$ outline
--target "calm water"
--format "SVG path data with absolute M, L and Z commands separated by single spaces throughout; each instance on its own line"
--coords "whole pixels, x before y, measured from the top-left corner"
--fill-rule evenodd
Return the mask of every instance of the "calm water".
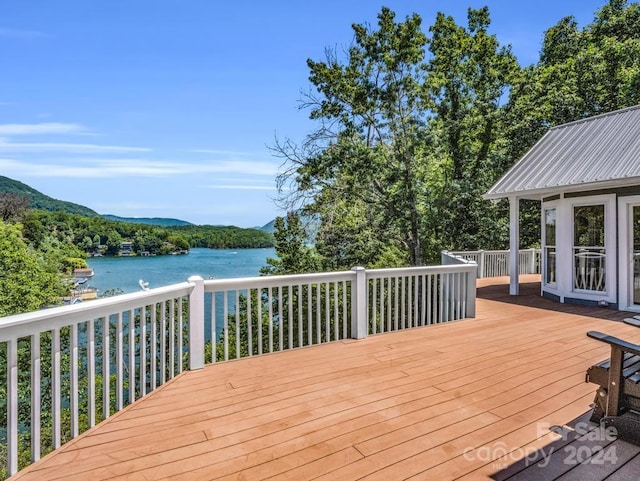
M 155 288 L 186 281 L 191 275 L 199 275 L 206 279 L 211 277 L 218 278 L 249 277 L 258 275 L 260 268 L 266 264 L 267 257 L 275 257 L 275 250 L 271 248 L 227 250 L 219 250 L 200 248 L 193 248 L 188 255 L 143 257 L 115 258 L 107 257 L 87 259 L 87 263 L 94 269 L 95 275 L 87 284 L 97 288 L 100 294 L 109 289 L 121 288 L 125 293 L 140 291 L 139 279 L 149 283 L 149 288 Z

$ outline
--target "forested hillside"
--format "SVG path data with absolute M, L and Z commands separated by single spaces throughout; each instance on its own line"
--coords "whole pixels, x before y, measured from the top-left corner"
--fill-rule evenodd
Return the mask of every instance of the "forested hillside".
M 143 217 L 123 217 L 112 215 L 101 215 L 106 219 L 114 221 L 124 222 L 137 224 L 141 224 L 154 225 L 166 227 L 173 226 L 179 226 L 194 225 L 189 222 L 183 220 L 171 218 L 163 218 L 155 217 L 151 218 Z
M 118 255 L 122 249 L 122 242 L 131 242 L 133 253 L 138 254 L 142 252 L 158 255 L 187 250 L 192 247 L 227 248 L 273 247 L 273 238 L 271 234 L 252 229 L 233 227 L 205 226 L 185 226 L 165 227 L 143 224 L 135 224 L 110 220 L 100 217 L 87 217 L 57 212 L 33 211 L 22 220 L 25 237 L 37 245 L 50 234 L 63 241 L 71 243 L 88 255 L 99 253 L 106 255 Z
M 273 247 L 274 243 L 273 234 L 263 231 L 259 229 L 241 228 L 233 226 L 201 226 L 191 225 L 189 226 L 181 226 L 171 227 L 170 229 L 181 236 L 186 239 L 191 247 L 201 247 L 218 249 L 235 248 L 254 248 Z
M 76 204 L 53 199 L 20 182 L 4 177 L 0 177 L 0 220 L 20 222 L 25 238 L 34 246 L 39 246 L 45 239 L 52 237 L 77 248 L 81 255 L 119 255 L 122 250 L 122 242 L 132 242 L 132 254 L 142 253 L 155 255 L 187 250 L 191 247 L 224 248 L 241 248 L 272 247 L 274 242 L 272 233 L 254 229 L 248 229 L 231 226 L 198 226 L 177 219 L 159 218 L 125 218 L 114 216 L 101 216 L 90 209 Z
M 91 217 L 100 215 L 94 211 L 84 206 L 69 202 L 54 199 L 21 182 L 0 175 L 0 194 L 12 194 L 29 199 L 29 207 L 36 209 L 40 209 L 55 212 L 64 212 L 74 214 L 78 214 Z
M 545 32 L 538 63 L 522 67 L 508 46 L 492 34 L 489 8 L 469 9 L 466 24 L 459 24 L 445 13 L 439 13 L 429 27 L 417 13 L 400 21 L 387 7 L 380 11 L 377 25 L 353 24 L 353 45 L 328 49 L 325 59 L 308 59 L 311 91 L 300 100 L 317 127 L 303 139 L 279 139 L 272 148 L 287 165 L 278 180 L 282 195 L 281 200 L 292 211 L 318 215 L 321 221 L 315 251 L 305 253 L 319 259 L 321 269 L 342 269 L 356 265 L 373 266 L 418 265 L 437 261 L 441 249 L 495 249 L 508 247 L 508 210 L 506 201 L 494 204 L 481 197 L 550 127 L 640 103 L 640 4 L 611 0 L 596 12 L 592 22 L 580 29 L 573 17 L 563 18 Z M 523 203 L 521 235 L 523 248 L 539 243 L 539 205 Z M 293 231 L 278 236 L 279 244 L 290 242 Z M 306 263 L 296 259 L 298 265 L 315 265 L 315 261 Z

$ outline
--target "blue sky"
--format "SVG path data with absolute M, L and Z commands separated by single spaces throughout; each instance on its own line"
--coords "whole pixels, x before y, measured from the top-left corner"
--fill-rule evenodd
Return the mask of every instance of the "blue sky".
M 488 5 L 492 16 L 492 30 L 503 44 L 510 44 L 522 65 L 536 63 L 544 31 L 566 15 L 573 15 L 583 27 L 606 0 L 474 1 L 391 0 L 384 2 L 365 0 L 284 1 L 148 0 L 0 0 L 0 174 L 26 183 L 52 197 L 83 204 L 103 214 L 140 217 L 175 217 L 201 224 L 261 226 L 280 213 L 273 201 L 279 162 L 268 149 L 276 136 L 299 141 L 313 128 L 307 112 L 298 109 L 299 94 L 309 88 L 306 58 L 323 59 L 325 48 L 348 45 L 352 39 L 351 23 L 374 22 L 382 4 L 392 8 L 401 19 L 414 11 L 421 15 L 426 30 L 439 10 L 454 16 L 459 23 L 466 24 L 466 8 Z

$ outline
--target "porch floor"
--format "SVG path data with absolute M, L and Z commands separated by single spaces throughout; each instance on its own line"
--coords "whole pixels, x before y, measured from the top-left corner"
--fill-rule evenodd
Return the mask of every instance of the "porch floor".
M 640 449 L 623 442 L 580 437 L 580 425 L 594 397 L 595 386 L 583 382 L 587 367 L 609 356 L 608 346 L 585 337 L 588 330 L 599 330 L 640 343 L 640 330 L 619 322 L 626 313 L 604 309 L 560 304 L 539 297 L 539 276 L 522 276 L 521 297 L 508 296 L 508 278 L 485 279 L 478 282 L 477 318 L 313 347 L 215 365 L 183 374 L 16 475 L 19 480 L 176 479 L 254 479 L 382 480 L 525 479 L 636 480 L 640 464 Z M 537 452 L 551 457 L 526 462 L 525 456 Z M 614 449 L 614 456 L 598 456 L 599 448 Z

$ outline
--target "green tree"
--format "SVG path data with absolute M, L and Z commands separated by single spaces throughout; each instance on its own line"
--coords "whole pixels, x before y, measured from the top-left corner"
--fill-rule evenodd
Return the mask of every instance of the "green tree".
M 504 241 L 506 224 L 494 205 L 483 200 L 481 196 L 502 174 L 509 163 L 504 140 L 504 100 L 508 90 L 519 70 L 519 65 L 508 47 L 501 47 L 495 35 L 489 34 L 490 20 L 488 7 L 468 10 L 468 27 L 458 26 L 452 17 L 439 13 L 430 31 L 432 36 L 429 48 L 431 55 L 428 68 L 427 89 L 435 114 L 429 123 L 429 129 L 433 132 L 435 161 L 441 164 L 442 180 L 434 201 L 436 217 L 430 220 L 437 227 L 432 234 L 441 240 L 442 246 L 451 249 L 466 249 L 489 248 Z
M 524 70 L 513 86 L 506 119 L 511 159 L 519 159 L 544 133 L 549 127 L 630 106 L 640 103 L 640 3 L 629 3 L 625 0 L 611 0 L 595 13 L 593 22 L 580 30 L 573 16 L 565 17 L 545 32 L 540 58 L 537 64 Z
M 59 274 L 47 264 L 46 258 L 29 248 L 23 237 L 19 226 L 11 225 L 0 222 L 0 317 L 37 310 L 45 306 L 58 303 L 60 294 L 64 291 L 65 287 Z
M 274 149 L 278 155 L 289 161 L 289 169 L 279 178 L 280 186 L 291 182 L 295 187 L 293 201 L 301 200 L 309 204 L 306 209 L 321 216 L 321 236 L 332 237 L 331 230 L 343 230 L 342 220 L 351 217 L 351 210 L 368 209 L 367 220 L 385 241 L 402 247 L 410 264 L 421 265 L 423 253 L 421 232 L 423 199 L 427 189 L 422 180 L 425 169 L 425 146 L 430 143 L 424 128 L 428 110 L 422 92 L 424 81 L 426 36 L 420 29 L 421 19 L 417 14 L 407 17 L 404 22 L 396 22 L 394 12 L 384 7 L 378 16 L 377 29 L 354 23 L 354 43 L 348 50 L 346 62 L 342 62 L 334 51 L 328 53 L 325 62 L 309 60 L 310 80 L 317 92 L 307 95 L 304 105 L 311 110 L 310 117 L 319 121 L 319 128 L 310 134 L 300 148 L 289 141 L 277 143 Z M 346 201 L 340 208 L 350 210 L 345 217 L 331 215 L 342 198 Z M 323 195 L 330 188 L 337 195 Z
M 321 270 L 320 260 L 312 247 L 305 245 L 306 233 L 300 221 L 300 216 L 293 212 L 289 212 L 286 218 L 277 217 L 275 221 L 275 247 L 277 258 L 267 258 L 267 265 L 261 269 L 261 275 L 279 275 L 299 273 L 317 272 Z

